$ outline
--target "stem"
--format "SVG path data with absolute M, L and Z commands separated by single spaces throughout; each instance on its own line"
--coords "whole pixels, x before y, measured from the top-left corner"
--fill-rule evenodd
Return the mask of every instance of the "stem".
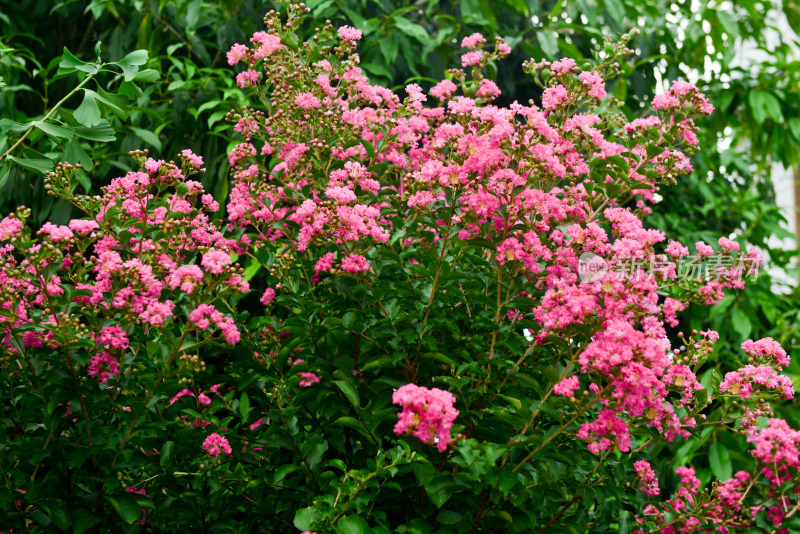
M 563 515 L 570 506 L 582 498 L 579 496 L 575 496 L 562 507 L 539 531 L 539 534 L 543 534 L 548 531 L 549 527 L 559 519 L 561 515 Z
M 602 398 L 602 395 L 599 395 L 591 401 L 574 415 L 568 422 L 563 425 L 554 433 L 550 436 L 541 444 L 527 455 L 524 459 L 515 466 L 512 472 L 516 472 L 524 466 L 535 454 L 541 450 L 559 435 L 563 433 L 565 429 L 573 423 Z
M 79 90 L 91 80 L 94 78 L 95 74 L 89 74 L 84 80 L 63 98 L 42 118 L 40 122 L 45 122 L 50 119 L 57 110 Z M 0 163 L 2 163 L 32 132 L 36 127 L 31 126 L 5 153 L 0 156 Z

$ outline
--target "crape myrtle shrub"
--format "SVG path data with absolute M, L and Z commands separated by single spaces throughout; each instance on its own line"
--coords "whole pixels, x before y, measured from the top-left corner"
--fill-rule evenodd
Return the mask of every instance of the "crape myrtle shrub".
M 700 382 L 695 374 L 719 359 L 714 330 L 666 335 L 688 304 L 713 305 L 758 269 L 760 254 L 728 239 L 683 244 L 643 225 L 654 194 L 692 170 L 689 157 L 698 150 L 694 120 L 714 109 L 694 86 L 680 81 L 652 100 L 652 114 L 627 123 L 603 81 L 617 75 L 629 35 L 606 43 L 593 62 L 527 62 L 523 68 L 542 87 L 542 102 L 495 107 L 498 89 L 482 72 L 510 52 L 503 40 L 487 43 L 478 33 L 464 38 L 461 68 L 426 91 L 411 83 L 402 96 L 368 82 L 358 66 L 359 29 L 326 25 L 305 43 L 296 38 L 306 9 L 288 4 L 286 21 L 271 11 L 247 44 L 236 44 L 226 54 L 237 83 L 251 97 L 248 106 L 228 114 L 241 140 L 229 154 L 231 193 L 224 210 L 197 180 L 204 158 L 185 149 L 174 163 L 131 153 L 140 169 L 115 179 L 96 196 L 80 195 L 76 167 L 64 163 L 47 176 L 47 190 L 87 216 L 32 230 L 25 207 L 0 221 L 0 314 L 4 345 L 1 521 L 5 532 L 65 531 L 460 532 L 497 531 L 784 531 L 796 528 L 799 433 L 772 415 L 771 401 L 794 397 L 792 382 L 781 373 L 790 358 L 770 337 L 740 344 L 747 365 Z M 710 427 L 750 445 L 734 476 L 703 486 L 692 469 L 659 452 Z M 689 250 L 708 275 L 678 278 L 677 271 Z M 580 259 L 588 257 L 607 268 L 579 277 Z

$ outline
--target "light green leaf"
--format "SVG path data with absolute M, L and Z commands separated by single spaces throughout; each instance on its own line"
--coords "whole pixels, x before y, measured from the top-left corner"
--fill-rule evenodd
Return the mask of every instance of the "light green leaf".
M 739 308 L 734 308 L 731 313 L 731 321 L 734 331 L 744 340 L 748 339 L 752 330 L 751 321 L 743 311 Z
M 74 112 L 74 118 L 83 125 L 91 127 L 92 126 L 99 125 L 101 121 L 101 116 L 99 107 L 95 98 L 96 94 L 95 92 L 84 88 L 84 98 L 81 104 Z
M 137 74 L 133 77 L 133 81 L 140 82 L 151 83 L 156 81 L 160 79 L 160 74 L 157 70 L 153 69 L 145 69 L 137 72 Z
M 58 74 L 67 74 L 76 70 L 88 73 L 89 74 L 94 74 L 98 72 L 97 66 L 78 59 L 65 47 L 59 67 Z
M 731 478 L 732 474 L 732 467 L 729 452 L 726 447 L 718 442 L 714 442 L 711 446 L 709 452 L 709 464 L 714 475 L 723 482 Z
M 338 532 L 345 534 L 367 534 L 372 532 L 372 530 L 369 526 L 366 520 L 360 517 L 352 517 L 342 517 L 337 523 L 336 527 Z
M 605 7 L 612 18 L 616 22 L 621 25 L 622 25 L 624 19 L 625 13 L 624 7 L 620 1 L 621 0 L 605 0 Z
M 106 142 L 116 141 L 115 131 L 111 127 L 109 122 L 105 120 L 101 120 L 100 123 L 93 127 L 82 126 L 74 128 L 75 136 L 93 141 Z
M 306 531 L 310 530 L 313 519 L 314 521 L 314 516 L 312 508 L 307 508 L 298 509 L 293 520 L 293 523 L 296 528 L 302 531 Z
M 126 55 L 123 59 L 116 63 L 122 70 L 124 78 L 127 82 L 133 80 L 139 71 L 138 67 L 146 63 L 148 56 L 148 52 L 145 50 L 137 50 Z
M 781 122 L 783 117 L 779 100 L 771 93 L 757 90 L 749 92 L 748 99 L 755 122 L 760 125 L 765 121 L 768 116 L 777 122 Z
M 0 167 L 0 191 L 3 190 L 10 175 L 11 167 L 10 163 L 4 162 Z
M 555 33 L 549 30 L 544 30 L 537 32 L 537 39 L 546 58 L 555 59 L 558 53 L 558 48 L 557 39 Z
M 39 172 L 42 174 L 53 169 L 54 165 L 52 161 L 48 159 L 18 158 L 10 155 L 6 157 L 10 161 L 12 161 L 25 168 Z
M 44 133 L 53 138 L 71 139 L 74 133 L 72 129 L 68 127 L 60 126 L 41 121 L 35 121 L 34 125 Z
M 163 148 L 160 140 L 154 133 L 144 129 L 136 127 L 131 127 L 131 129 L 140 139 L 154 147 L 159 151 Z
M 406 35 L 415 39 L 422 43 L 426 43 L 430 38 L 428 31 L 422 26 L 409 20 L 401 15 L 394 18 L 395 26 Z

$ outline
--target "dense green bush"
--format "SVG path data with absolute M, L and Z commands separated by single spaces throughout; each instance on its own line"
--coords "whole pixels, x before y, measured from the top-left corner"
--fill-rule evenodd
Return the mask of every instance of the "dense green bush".
M 652 207 L 649 223 L 686 242 L 715 242 L 721 236 L 760 246 L 775 266 L 787 266 L 795 253 L 765 248 L 768 237 L 782 233 L 767 173 L 772 160 L 795 165 L 800 134 L 797 109 L 797 64 L 786 59 L 786 44 L 772 54 L 771 60 L 752 69 L 733 65 L 733 45 L 737 38 L 751 39 L 759 46 L 766 46 L 767 20 L 760 14 L 776 7 L 766 2 L 738 3 L 731 12 L 706 8 L 696 18 L 688 15 L 689 4 L 671 3 L 655 6 L 631 2 L 582 3 L 550 2 L 534 6 L 518 2 L 478 2 L 412 4 L 385 2 L 381 3 L 339 2 L 310 2 L 309 23 L 297 28 L 299 39 L 312 37 L 313 26 L 327 18 L 362 29 L 361 62 L 365 74 L 400 91 L 411 80 L 427 87 L 441 77 L 446 66 L 458 64 L 460 37 L 481 30 L 491 42 L 499 34 L 514 46 L 506 62 L 487 64 L 481 74 L 495 80 L 503 92 L 496 103 L 508 106 L 513 100 L 541 102 L 543 88 L 518 68 L 523 59 L 589 58 L 604 46 L 600 36 L 642 24 L 643 30 L 630 41 L 636 55 L 621 63 L 622 76 L 609 81 L 608 92 L 623 102 L 619 110 L 628 121 L 643 115 L 651 95 L 676 78 L 702 73 L 698 85 L 717 107 L 717 113 L 697 120 L 699 141 L 704 150 L 693 158 L 694 173 L 684 177 Z M 5 86 L 0 86 L 0 154 L 22 140 L 0 163 L 0 199 L 11 212 L 22 204 L 34 208 L 28 218 L 35 228 L 46 220 L 63 225 L 82 214 L 63 187 L 60 200 L 46 194 L 43 171 L 64 160 L 83 164 L 69 185 L 97 195 L 111 178 L 137 168 L 126 155 L 129 150 L 148 147 L 153 158 L 169 159 L 187 146 L 204 155 L 207 171 L 199 179 L 220 205 L 228 202 L 231 166 L 227 152 L 235 146 L 225 119 L 232 106 L 239 115 L 250 97 L 248 91 L 237 86 L 225 56 L 232 44 L 248 42 L 266 8 L 255 1 L 206 4 L 197 1 L 175 2 L 64 3 L 52 6 L 22 0 L 0 17 L 3 46 L 0 67 Z M 710 361 L 699 376 L 705 386 L 717 383 L 725 373 L 739 368 L 738 347 L 742 339 L 774 336 L 794 355 L 798 317 L 793 295 L 775 295 L 775 283 L 763 273 L 745 289 L 732 291 L 713 309 L 692 304 L 670 336 L 679 331 L 718 329 L 721 338 L 715 347 L 727 357 Z M 352 350 L 350 343 L 367 343 L 365 325 L 375 326 L 362 316 L 370 302 L 397 301 L 385 310 L 404 320 L 410 332 L 419 329 L 412 316 L 421 283 L 410 288 L 413 294 L 404 295 L 392 277 L 372 289 L 338 276 L 324 287 L 343 294 L 344 301 L 325 301 L 306 310 L 306 320 L 294 325 L 299 304 L 277 299 L 280 311 L 269 325 L 277 331 L 283 328 L 301 338 L 324 339 L 312 350 Z M 368 430 L 385 425 L 398 410 L 387 405 L 385 389 L 370 389 L 373 375 L 354 385 L 368 387 L 356 409 L 345 390 L 354 379 L 350 376 L 338 376 L 333 368 L 325 370 L 336 385 L 322 394 L 312 387 L 299 396 L 315 410 L 298 409 L 296 430 L 291 416 L 285 421 L 296 431 L 316 424 L 321 412 L 346 418 L 335 433 L 340 452 L 358 445 L 367 446 L 373 459 L 381 449 L 390 456 L 386 462 L 406 461 L 405 452 L 369 447 L 370 438 L 362 434 L 365 424 L 354 416 L 375 411 L 365 398 L 385 396 Z M 693 466 L 702 482 L 730 478 L 729 462 L 749 462 L 749 448 L 742 440 L 707 426 L 686 440 L 652 442 L 646 450 L 648 455 Z M 231 351 L 239 365 L 243 361 L 248 365 L 225 371 L 253 379 L 216 398 L 209 411 L 228 409 L 243 431 L 250 422 L 247 409 L 241 412 L 241 402 L 265 409 L 269 397 L 259 398 L 264 369 L 248 360 L 254 349 L 246 340 L 244 347 Z M 47 415 L 26 403 L 23 419 L 45 424 L 48 435 L 36 433 L 34 445 L 17 440 L 16 430 L 9 431 L 6 438 L 27 450 L 51 444 L 55 414 L 63 415 L 51 400 L 69 397 L 93 384 L 71 385 L 69 374 L 33 363 L 33 375 L 45 368 L 53 387 L 41 393 Z M 252 257 L 241 255 L 242 274 L 260 294 L 295 258 L 279 256 L 286 250 L 264 248 Z M 210 514 L 207 524 L 223 524 L 203 499 L 201 482 L 180 500 L 158 502 L 158 518 L 170 513 L 189 523 L 201 512 Z M 155 438 L 170 411 L 157 408 L 158 419 L 145 433 L 151 441 L 144 449 L 175 451 L 195 447 L 193 429 L 181 428 L 171 446 Z M 243 299 L 235 296 L 228 301 L 236 311 L 221 309 L 243 325 L 248 318 L 241 314 L 262 314 L 262 307 L 252 293 Z M 156 345 L 146 345 L 146 371 L 141 383 L 131 382 L 127 393 L 147 388 L 160 376 Z M 524 387 L 513 381 L 514 390 L 506 392 L 510 405 L 543 401 L 545 389 L 520 399 Z M 39 497 L 37 509 L 57 525 L 57 504 L 63 496 Z M 431 375 L 436 363 L 460 368 L 446 350 L 426 350 Z M 462 328 L 471 321 L 449 308 L 441 311 L 443 326 Z M 125 508 L 122 519 L 131 519 L 138 507 L 131 498 L 114 496 L 106 504 Z M 91 463 L 90 473 L 101 465 L 79 441 L 75 461 L 82 467 Z M 60 477 L 59 484 L 70 477 L 87 475 L 69 464 L 69 471 L 25 473 Z M 350 478 L 344 478 L 345 489 L 357 502 L 368 492 Z M 456 502 L 467 509 L 478 510 L 482 504 L 461 491 L 460 485 Z M 494 335 L 493 326 L 482 324 L 471 352 Z M 290 522 L 296 509 L 311 505 L 300 498 L 295 508 L 275 509 L 281 520 Z M 662 488 L 669 494 L 675 482 L 666 468 L 660 470 Z M 548 491 L 563 498 L 570 485 L 555 479 Z M 92 390 L 94 407 L 110 405 L 101 390 Z M 584 496 L 587 507 L 592 497 L 622 503 L 633 496 Z M 118 226 L 104 231 L 129 239 L 123 218 Z M 140 470 L 122 474 L 124 483 L 138 485 Z M 777 412 L 798 426 L 800 417 L 776 405 Z M 731 406 L 724 404 L 708 414 L 712 420 L 721 418 Z M 280 344 L 282 362 L 303 343 L 293 346 Z M 150 336 L 152 331 L 138 327 L 130 332 L 131 339 Z M 311 317 L 322 317 L 325 310 L 335 310 L 330 321 L 317 324 Z M 310 438 L 300 454 L 311 454 L 320 443 Z M 101 496 L 90 484 L 82 482 L 78 487 L 87 495 Z M 210 350 L 207 363 L 228 352 L 228 348 Z M 433 255 L 425 277 L 444 263 Z M 626 513 L 604 519 L 606 526 L 629 517 Z M 414 335 L 394 332 L 397 340 L 414 342 Z M 548 408 L 522 407 L 543 418 Z M 107 487 L 109 471 L 91 484 Z M 117 427 L 104 426 L 105 438 L 119 433 Z M 550 366 L 528 369 L 532 373 L 553 373 Z M 137 409 L 153 418 L 152 407 L 144 403 Z M 782 6 L 791 17 L 797 9 L 789 1 Z M 574 508 L 559 518 L 566 523 L 574 519 Z M 197 473 L 188 457 L 183 473 Z M 281 485 L 283 478 L 272 472 L 270 484 Z M 222 226 L 220 214 L 207 213 L 210 220 Z M 796 362 L 787 369 L 790 377 L 799 375 Z M 206 377 L 225 368 L 217 361 Z M 228 424 L 224 415 L 213 422 L 223 428 Z M 290 432 L 275 439 L 287 446 Z M 267 159 L 260 164 L 266 170 L 277 162 Z M 75 87 L 92 76 L 90 83 L 74 93 Z M 414 471 L 418 481 L 429 481 L 424 473 Z M 620 476 L 626 476 L 631 469 L 618 466 Z M 89 352 L 83 353 L 81 365 L 88 365 Z M 420 516 L 432 511 L 420 503 Z M 246 235 L 255 240 L 260 234 L 251 230 Z M 345 470 L 365 471 L 345 463 Z M 520 347 L 508 347 L 509 353 L 517 354 Z M 105 63 L 107 71 L 91 72 Z M 62 297 L 68 310 L 70 293 Z M 364 487 L 380 479 L 376 473 Z M 184 409 L 180 416 L 197 417 Z M 560 412 L 546 413 L 556 421 Z M 737 142 L 724 149 L 729 138 Z M 187 360 L 183 369 L 195 369 Z M 380 471 L 375 463 L 369 473 Z M 391 387 L 402 384 L 388 379 Z M 326 461 L 324 450 L 317 460 Z M 290 462 L 283 456 L 276 463 Z M 124 424 L 123 415 L 115 423 Z M 229 473 L 221 478 L 237 478 Z

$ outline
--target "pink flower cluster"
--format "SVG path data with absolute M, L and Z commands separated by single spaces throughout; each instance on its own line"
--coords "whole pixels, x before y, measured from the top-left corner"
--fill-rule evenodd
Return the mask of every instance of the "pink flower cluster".
M 227 439 L 217 433 L 211 433 L 204 441 L 202 446 L 210 456 L 215 457 L 222 453 L 228 456 L 232 456 L 232 449 Z
M 399 415 L 399 420 L 393 430 L 397 435 L 408 434 L 413 435 L 426 444 L 436 444 L 438 452 L 444 452 L 451 440 L 450 431 L 452 425 L 459 413 L 454 407 L 455 397 L 449 392 L 436 388 L 429 389 L 412 384 L 406 384 L 395 391 L 392 397 L 393 403 L 403 407 Z
M 658 481 L 650 464 L 646 461 L 641 460 L 634 463 L 634 469 L 640 480 L 640 488 L 643 493 L 650 496 L 657 496 L 660 492 Z

